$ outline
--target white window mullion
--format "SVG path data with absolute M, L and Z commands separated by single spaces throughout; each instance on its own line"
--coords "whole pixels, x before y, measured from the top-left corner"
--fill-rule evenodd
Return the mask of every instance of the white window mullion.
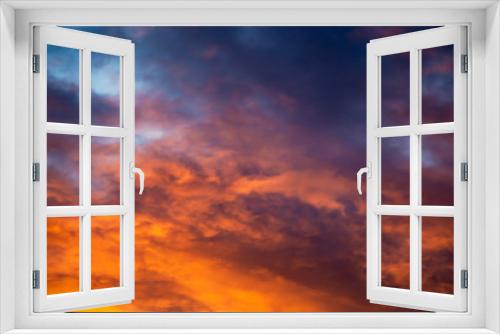
M 113 138 L 122 138 L 126 136 L 127 134 L 126 130 L 122 128 L 118 128 L 102 126 L 97 126 L 93 125 L 95 126 L 90 126 L 88 127 L 91 135 L 94 136 L 106 137 Z
M 82 217 L 87 214 L 89 214 L 92 216 L 111 216 L 122 215 L 126 214 L 130 209 L 123 205 L 95 205 L 90 207 L 84 206 L 50 206 L 46 208 L 47 217 Z
M 46 126 L 48 134 L 49 133 L 55 134 L 74 135 L 82 135 L 86 132 L 84 126 L 80 124 L 76 124 L 60 123 L 47 122 Z M 80 82 L 80 88 L 81 86 L 81 80 Z M 80 98 L 80 104 L 82 101 L 81 100 Z M 80 116 L 81 120 L 82 116 Z
M 121 138 L 126 136 L 127 134 L 126 130 L 122 128 L 111 127 L 103 126 L 75 124 L 59 123 L 48 122 L 46 126 L 47 132 L 54 134 L 77 135 L 84 135 L 89 133 L 93 136 L 107 137 L 112 138 Z
M 420 219 L 413 211 L 410 215 L 410 291 L 418 291 L 420 284 L 420 266 Z M 410 53 L 410 127 L 415 129 L 419 122 L 419 107 L 420 103 L 419 92 L 420 81 L 419 50 L 413 49 Z M 410 207 L 418 207 L 420 198 L 420 153 L 419 136 L 414 132 L 410 134 Z
M 442 133 L 453 133 L 454 129 L 454 122 L 449 122 L 440 124 L 447 124 L 448 129 L 439 129 L 441 132 L 417 132 L 415 137 L 417 138 L 416 147 L 416 163 L 417 177 L 416 181 L 417 187 L 416 191 L 417 199 L 416 197 L 417 207 L 422 206 L 422 136 L 424 135 Z M 412 93 L 414 96 L 414 109 L 416 113 L 414 121 L 418 126 L 425 126 L 422 122 L 422 50 L 416 48 L 413 53 L 416 66 L 416 88 Z M 416 235 L 417 250 L 415 268 L 415 274 L 418 279 L 415 285 L 416 291 L 422 291 L 422 219 L 423 215 L 415 212 L 416 227 L 414 232 Z M 429 126 L 439 126 L 440 123 L 430 123 Z M 452 207 L 453 214 L 451 216 L 454 214 L 454 207 Z
M 377 205 L 372 211 L 378 215 L 387 215 L 404 216 L 408 216 L 412 214 L 422 217 L 422 216 L 435 217 L 454 217 L 455 212 L 455 208 L 452 206 L 424 206 L 420 205 L 416 206 L 402 205 Z
M 67 124 L 67 127 L 61 127 L 57 124 L 47 123 L 47 130 L 53 133 L 72 133 L 80 135 L 79 138 L 79 205 L 78 210 L 84 207 L 85 190 L 85 178 L 83 173 L 85 166 L 83 158 L 84 154 L 84 137 L 82 136 L 84 133 L 84 127 L 82 124 L 84 117 L 84 97 L 82 89 L 84 81 L 83 80 L 84 66 L 83 53 L 80 49 L 79 64 L 79 86 L 80 90 L 79 95 L 79 125 Z M 84 214 L 83 216 L 79 215 L 79 250 L 80 248 L 79 257 L 79 290 L 84 291 L 88 289 L 84 273 L 84 269 L 87 265 L 84 254 L 81 250 L 85 249 L 85 242 L 84 235 L 86 224 Z M 47 208 L 47 217 L 50 217 L 50 208 Z
M 408 136 L 413 133 L 413 134 L 424 135 L 439 134 L 454 133 L 454 122 L 445 122 L 443 123 L 417 124 L 413 125 L 392 126 L 388 127 L 382 127 L 375 129 L 375 135 L 382 138 L 395 137 Z
M 125 135 L 120 142 L 120 177 L 121 181 L 120 194 L 120 205 L 127 201 L 126 195 L 127 196 L 129 188 L 126 184 L 127 184 L 130 177 L 130 173 L 129 168 L 131 167 L 129 163 L 130 159 L 126 153 L 126 142 L 128 140 Z M 127 221 L 123 214 L 120 217 L 120 286 L 125 286 L 126 282 L 125 278 L 127 274 L 125 268 L 125 261 L 127 260 L 125 256 L 127 250 L 124 242 L 124 238 L 126 234 L 126 227 L 125 225 Z M 126 125 L 124 114 L 126 103 L 124 103 L 125 94 L 124 93 L 124 61 L 123 57 L 120 57 L 120 102 L 120 109 L 119 122 L 121 128 L 126 132 Z
M 90 212 L 86 212 L 81 219 L 82 223 L 80 235 L 81 250 L 80 254 L 81 264 L 80 272 L 82 291 L 87 292 L 91 291 L 91 217 Z M 91 119 L 91 52 L 87 49 L 83 49 L 82 56 L 82 125 L 88 129 L 90 125 Z M 82 195 L 82 205 L 88 208 L 91 204 L 91 136 L 90 132 L 86 132 L 83 136 L 82 143 L 82 155 L 80 159 L 82 166 L 81 174 L 83 179 L 81 187 Z
M 90 292 L 91 288 L 91 264 L 90 260 L 91 240 L 90 241 L 91 234 L 90 215 L 86 214 L 81 218 L 80 237 L 80 279 L 81 290 L 84 292 Z

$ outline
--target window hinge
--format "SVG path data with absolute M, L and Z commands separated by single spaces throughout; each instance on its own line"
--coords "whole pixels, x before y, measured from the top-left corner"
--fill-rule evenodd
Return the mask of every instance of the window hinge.
M 33 270 L 32 277 L 32 288 L 35 289 L 40 289 L 40 271 L 38 270 Z
M 35 183 L 36 182 L 40 181 L 40 164 L 38 163 L 33 163 L 32 172 L 32 179 Z
M 40 56 L 36 54 L 33 55 L 32 63 L 33 73 L 39 73 L 40 69 Z
M 461 56 L 461 64 L 462 62 L 461 71 L 463 73 L 468 73 L 468 55 L 465 54 Z
M 464 162 L 462 163 L 461 164 L 461 181 L 468 181 L 468 173 L 469 175 L 468 167 L 468 163 Z
M 468 271 L 466 270 L 462 270 L 461 273 L 461 288 L 466 289 L 468 288 Z

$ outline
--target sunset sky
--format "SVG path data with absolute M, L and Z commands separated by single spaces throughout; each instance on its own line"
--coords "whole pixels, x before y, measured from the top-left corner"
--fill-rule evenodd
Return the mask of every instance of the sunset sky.
M 416 30 L 402 27 L 88 27 L 81 30 L 133 40 L 136 52 L 136 163 L 146 174 L 145 194 L 136 197 L 136 298 L 131 304 L 106 308 L 99 311 L 132 312 L 336 312 L 389 311 L 398 309 L 371 304 L 366 300 L 365 277 L 365 197 L 356 194 L 356 171 L 365 165 L 366 135 L 366 44 L 369 40 Z M 55 218 L 48 220 L 48 293 L 78 291 L 78 218 Z M 48 120 L 59 122 L 78 123 L 78 52 L 51 47 L 49 51 L 48 96 Z M 427 217 L 423 223 L 423 288 L 429 291 L 449 292 L 452 282 L 453 254 L 453 219 Z M 63 135 L 48 135 L 48 205 L 78 205 L 78 139 Z M 423 139 L 423 200 L 426 204 L 453 205 L 453 191 L 451 178 L 453 135 L 434 135 Z M 423 57 L 424 122 L 448 121 L 452 111 L 449 47 Z M 119 281 L 119 222 L 116 217 L 92 218 L 92 287 L 115 287 Z M 409 222 L 407 217 L 384 217 L 382 221 L 383 285 L 407 288 L 409 259 Z M 119 204 L 119 142 L 96 137 L 92 142 L 92 204 Z M 119 70 L 114 57 L 94 55 L 92 81 L 92 123 L 116 126 L 118 101 L 116 86 Z M 408 138 L 390 138 L 382 142 L 382 151 L 393 153 L 384 161 L 382 201 L 408 205 Z M 403 55 L 382 68 L 391 79 L 383 86 L 389 125 L 407 121 L 408 66 Z

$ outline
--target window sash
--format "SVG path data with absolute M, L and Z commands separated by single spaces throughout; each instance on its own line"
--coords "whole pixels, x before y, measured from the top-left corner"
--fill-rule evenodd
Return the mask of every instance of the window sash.
M 467 289 L 462 289 L 460 285 L 461 270 L 467 270 L 467 183 L 460 180 L 460 164 L 467 161 L 467 75 L 461 72 L 461 54 L 467 54 L 466 36 L 467 32 L 465 27 L 457 26 L 448 26 L 370 41 L 367 50 L 367 162 L 372 169 L 367 180 L 367 296 L 373 303 L 435 311 L 456 311 L 465 312 L 467 308 Z M 421 291 L 421 216 L 454 217 L 454 282 L 453 295 L 440 294 Z M 420 124 L 421 104 L 421 50 L 454 44 L 454 99 L 454 121 L 446 123 Z M 421 135 L 454 133 L 454 206 L 430 206 L 420 205 L 421 191 L 420 179 L 421 175 Z M 410 124 L 405 126 L 381 127 L 381 57 L 402 52 L 410 52 Z M 381 260 L 382 256 L 381 241 L 381 219 L 382 215 L 401 215 L 408 216 L 410 220 L 410 290 L 381 286 Z M 410 166 L 410 205 L 384 205 L 380 204 L 381 194 L 381 138 L 409 136 L 410 150 L 409 162 Z
M 34 257 L 33 270 L 40 270 L 40 289 L 34 289 L 34 312 L 65 311 L 130 302 L 134 297 L 134 183 L 128 168 L 134 160 L 134 48 L 130 41 L 57 27 L 42 26 L 35 27 L 34 44 L 34 52 L 40 56 L 40 72 L 34 75 L 34 160 L 40 163 L 40 181 L 34 183 Z M 47 217 L 71 217 L 79 217 L 80 223 L 80 256 L 80 292 L 47 295 Z M 80 57 L 80 124 L 72 124 L 47 122 L 47 45 L 54 45 L 79 50 Z M 80 136 L 79 162 L 80 166 L 79 205 L 71 206 L 47 206 L 47 134 L 60 134 Z M 120 286 L 106 289 L 91 289 L 91 216 L 107 216 L 120 215 Z M 95 126 L 91 124 L 91 52 L 108 54 L 120 57 L 120 127 Z M 120 139 L 120 202 L 115 205 L 92 205 L 91 180 L 91 141 L 94 136 Z

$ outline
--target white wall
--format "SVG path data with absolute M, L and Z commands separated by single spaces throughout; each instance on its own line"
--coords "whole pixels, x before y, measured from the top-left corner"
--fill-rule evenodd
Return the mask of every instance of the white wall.
M 486 174 L 488 178 L 486 184 L 486 208 L 485 212 L 486 224 L 489 224 L 489 232 L 486 236 L 486 254 L 495 256 L 488 256 L 486 266 L 486 286 L 496 287 L 486 292 L 486 326 L 496 332 L 500 332 L 500 326 L 498 314 L 500 314 L 500 287 L 498 283 L 500 278 L 499 268 L 500 258 L 500 246 L 498 242 L 500 233 L 500 154 L 500 76 L 500 7 L 498 3 L 488 7 L 486 25 L 486 113 Z
M 14 235 L 11 222 L 15 220 L 12 208 L 14 208 L 14 191 L 15 187 L 14 166 L 14 154 L 15 146 L 13 141 L 14 135 L 15 114 L 14 105 L 14 83 L 9 81 L 14 75 L 14 64 L 15 60 L 14 49 L 14 43 L 15 11 L 10 7 L 0 2 L 0 120 L 0 244 L 0 271 L 1 275 L 0 284 L 0 334 L 15 327 L 14 326 Z

